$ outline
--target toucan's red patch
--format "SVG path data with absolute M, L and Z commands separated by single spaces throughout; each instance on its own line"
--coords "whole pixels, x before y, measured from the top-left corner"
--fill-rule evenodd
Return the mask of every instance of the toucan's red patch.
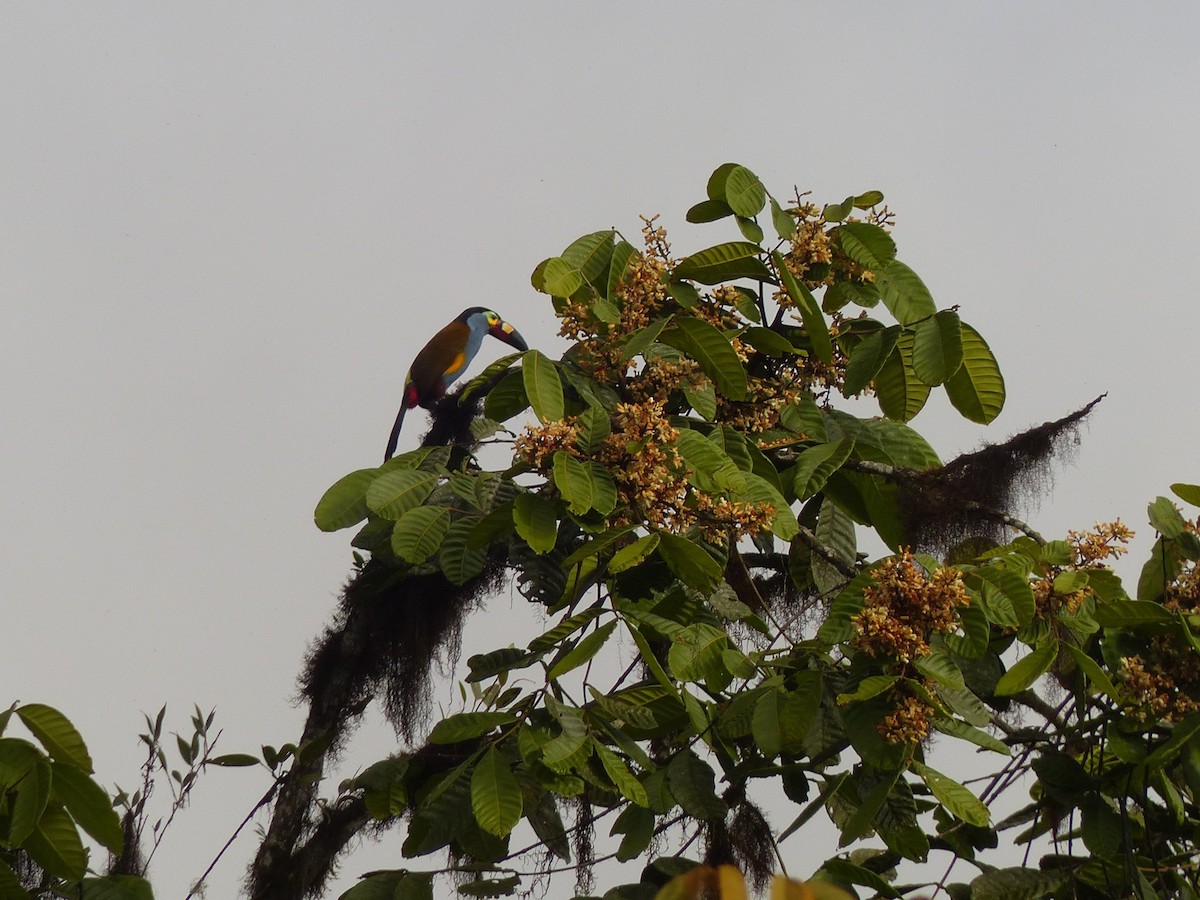
M 404 395 L 404 404 L 406 408 L 415 408 L 419 403 L 419 397 L 417 388 L 415 384 L 409 383 L 406 387 Z

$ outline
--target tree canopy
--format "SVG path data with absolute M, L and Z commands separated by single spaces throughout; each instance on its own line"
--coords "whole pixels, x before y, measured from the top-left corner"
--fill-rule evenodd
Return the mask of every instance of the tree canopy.
M 936 388 L 970 421 L 990 424 L 1005 406 L 1004 377 L 984 337 L 953 308 L 940 309 L 918 274 L 897 257 L 893 215 L 876 190 L 820 206 L 804 194 L 775 195 L 745 166 L 717 167 L 688 222 L 734 224 L 741 237 L 678 256 L 657 217 L 634 240 L 611 229 L 586 234 L 534 268 L 531 285 L 546 296 L 570 346 L 558 360 L 535 348 L 500 359 L 439 405 L 423 447 L 338 479 L 316 506 L 316 525 L 327 531 L 354 528 L 355 571 L 301 678 L 309 718 L 299 740 L 259 757 L 272 772 L 272 814 L 248 878 L 253 898 L 319 896 L 351 840 L 369 829 L 399 832 L 396 867 L 364 876 L 345 900 L 433 897 L 442 877 L 463 897 L 513 896 L 565 878 L 579 896 L 629 900 L 744 896 L 784 872 L 771 897 L 926 896 L 940 888 L 955 898 L 1191 896 L 1200 888 L 1196 837 L 1200 814 L 1200 543 L 1196 522 L 1163 496 L 1148 506 L 1156 541 L 1135 585 L 1127 587 L 1112 567 L 1133 533 L 1117 519 L 1046 539 L 1022 519 L 1021 498 L 1039 489 L 1054 454 L 1095 404 L 946 462 L 911 424 Z M 545 616 L 545 632 L 467 659 L 460 710 L 430 724 L 431 663 L 455 652 L 463 624 L 507 578 Z M 37 818 L 24 779 L 57 761 L 50 745 L 23 769 L 0 754 L 1 847 L 24 847 L 38 867 L 52 868 L 24 836 L 81 819 L 68 801 L 42 798 Z M 404 744 L 335 787 L 328 776 L 369 702 L 378 699 Z M 838 831 L 840 850 L 825 861 L 807 858 L 793 837 L 821 819 Z M 965 785 L 941 761 L 959 752 L 992 759 L 987 776 Z M 625 882 L 596 886 L 596 860 L 631 863 Z M 914 882 L 904 864 L 936 860 L 944 876 Z M 1174 484 L 1177 500 L 1200 506 L 1200 486 Z

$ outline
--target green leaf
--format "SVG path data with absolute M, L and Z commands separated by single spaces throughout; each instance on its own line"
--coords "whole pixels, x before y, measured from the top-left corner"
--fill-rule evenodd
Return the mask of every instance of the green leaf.
M 1135 628 L 1139 626 L 1170 623 L 1176 620 L 1172 612 L 1156 602 L 1143 600 L 1108 601 L 1097 607 L 1094 613 L 1095 621 L 1103 628 Z
M 545 260 L 537 266 L 531 276 L 531 284 L 538 291 L 558 297 L 571 297 L 584 283 L 583 274 L 569 261 L 560 257 L 553 257 Z
M 656 321 L 633 332 L 623 346 L 620 358 L 623 361 L 641 355 L 656 341 L 663 330 L 670 322 L 672 318 L 668 317 Z
M 955 373 L 961 365 L 963 357 L 961 322 L 957 313 L 946 309 L 916 324 L 913 348 L 913 367 L 917 376 L 927 385 L 940 385 Z
M 799 528 L 797 518 L 780 491 L 768 479 L 752 473 L 745 473 L 744 477 L 746 482 L 745 488 L 737 494 L 738 498 L 755 503 L 766 503 L 775 509 L 770 526 L 771 532 L 784 541 L 789 541 L 797 535 Z
M 1186 531 L 1187 524 L 1183 517 L 1172 501 L 1165 497 L 1160 496 L 1149 504 L 1147 510 L 1148 519 L 1151 525 L 1158 532 L 1169 539 L 1176 539 Z
M 513 512 L 513 522 L 518 534 L 536 554 L 545 554 L 553 549 L 557 539 L 557 511 L 554 504 L 538 494 L 527 492 L 517 495 L 514 501 Z
M 636 529 L 636 525 L 627 525 L 620 528 L 609 529 L 597 535 L 595 539 L 581 545 L 562 561 L 563 569 L 570 569 L 587 558 L 594 556 L 627 537 Z
M 398 520 L 406 513 L 420 506 L 438 483 L 437 477 L 431 473 L 409 469 L 397 469 L 380 475 L 372 481 L 366 492 L 366 505 L 373 512 L 386 519 Z
M 52 764 L 54 796 L 67 810 L 79 826 L 113 854 L 120 854 L 123 844 L 123 836 L 120 818 L 112 805 L 111 797 L 89 775 L 73 765 L 56 761 Z
M 942 685 L 952 690 L 963 690 L 965 686 L 962 672 L 948 654 L 934 649 L 931 653 L 915 659 L 914 664 L 917 670 Z
M 707 199 L 692 206 L 686 213 L 685 220 L 690 223 L 699 224 L 715 221 L 733 215 L 733 211 L 724 200 Z
M 856 208 L 866 210 L 878 205 L 884 201 L 884 194 L 878 190 L 872 190 L 856 196 L 853 199 L 853 204 Z
M 450 510 L 445 506 L 421 506 L 406 513 L 397 521 L 392 533 L 391 544 L 393 551 L 401 558 L 415 565 L 424 562 L 437 552 L 450 524 Z
M 833 356 L 831 338 L 825 318 L 815 298 L 804 283 L 796 278 L 788 268 L 783 256 L 775 251 L 772 256 L 780 281 L 793 303 L 800 311 L 805 331 L 811 343 L 814 355 L 824 363 L 831 364 Z
M 24 772 L 11 794 L 11 807 L 9 811 L 8 844 L 19 846 L 31 835 L 47 807 L 51 794 L 52 772 L 50 760 L 38 754 Z
M 815 532 L 817 539 L 834 552 L 847 564 L 853 565 L 857 557 L 856 535 L 854 522 L 841 507 L 827 496 L 821 502 Z M 826 594 L 840 587 L 848 580 L 838 569 L 821 557 L 814 554 L 812 560 L 813 579 L 821 594 Z
M 705 594 L 711 593 L 722 576 L 724 568 L 700 545 L 680 536 L 660 531 L 660 541 L 657 550 L 672 573 L 686 585 Z
M 31 900 L 31 896 L 22 886 L 14 871 L 4 859 L 0 857 L 0 896 L 8 900 Z
M 896 249 L 895 243 L 885 230 L 874 224 L 862 222 L 840 224 L 835 233 L 842 249 L 852 260 L 877 273 L 882 272 L 895 257 Z
M 910 764 L 911 770 L 923 780 L 937 799 L 954 815 L 963 821 L 981 828 L 989 826 L 990 815 L 986 806 L 967 788 L 945 775 L 914 760 Z
M 891 419 L 902 422 L 908 422 L 916 416 L 924 406 L 930 393 L 930 387 L 918 378 L 912 366 L 913 335 L 909 332 L 902 332 L 898 338 L 896 347 L 885 361 L 875 379 L 877 397 L 881 411 Z
M 481 521 L 481 517 L 470 516 L 458 519 L 451 524 L 442 541 L 439 554 L 439 564 L 442 571 L 453 584 L 462 585 L 482 572 L 486 559 L 486 552 L 483 548 L 471 546 L 470 539 L 476 525 Z
M 910 325 L 935 314 L 936 304 L 924 283 L 916 273 L 903 263 L 893 259 L 885 268 L 876 271 L 876 283 L 884 304 L 901 325 Z
M 982 424 L 989 424 L 1001 413 L 1005 400 L 1005 384 L 997 362 L 985 340 L 969 325 L 962 323 L 961 330 L 963 353 L 962 365 L 945 383 L 946 393 L 954 407 L 968 420 Z
M 766 204 L 766 191 L 758 177 L 745 167 L 737 166 L 727 172 L 724 187 L 724 199 L 736 215 L 744 217 L 752 217 L 758 214 Z
M 544 424 L 560 420 L 564 417 L 564 398 L 562 385 L 556 365 L 537 349 L 526 350 L 522 363 L 522 377 L 526 395 L 538 418 Z
M 1094 687 L 1114 700 L 1119 700 L 1117 689 L 1108 675 L 1100 665 L 1082 650 L 1068 642 L 1064 642 L 1062 646 L 1069 652 L 1078 667 Z
M 611 433 L 611 422 L 608 414 L 601 406 L 589 406 L 576 417 L 577 445 L 581 451 L 587 454 L 592 454 L 599 451 L 603 442 Z
M 588 609 L 565 618 L 552 628 L 530 642 L 528 646 L 529 651 L 539 652 L 554 648 L 562 643 L 564 639 L 593 621 L 604 612 L 600 606 L 594 606 Z
M 899 326 L 888 326 L 870 334 L 855 346 L 851 351 L 842 388 L 843 395 L 848 397 L 859 393 L 866 389 L 872 380 L 876 378 L 887 360 L 892 355 L 901 330 Z
M 571 511 L 577 516 L 581 516 L 594 506 L 598 497 L 598 486 L 596 486 L 594 469 L 587 463 L 581 462 L 563 450 L 559 450 L 554 453 L 554 465 L 553 469 L 554 483 Z M 613 487 L 613 500 L 616 500 L 616 487 Z M 608 511 L 612 511 L 611 505 Z
M 366 498 L 367 490 L 379 474 L 378 468 L 359 469 L 344 476 L 327 490 L 317 504 L 314 515 L 315 523 L 320 530 L 330 532 L 353 526 L 367 517 L 369 513 Z
M 988 750 L 1007 756 L 1011 756 L 1011 750 L 1007 745 L 989 733 L 960 720 L 943 717 L 934 722 L 937 730 L 947 735 L 967 741 Z
M 967 575 L 965 580 L 969 583 L 973 583 L 977 577 L 987 582 L 999 591 L 1008 602 L 1015 613 L 1021 627 L 1028 627 L 1033 621 L 1036 611 L 1036 603 L 1032 588 L 1026 578 L 1013 570 L 994 565 L 989 565 L 975 570 Z
M 722 332 L 703 320 L 687 315 L 680 315 L 674 320 L 673 327 L 662 335 L 664 341 L 682 351 L 698 363 L 722 394 L 731 400 L 745 400 L 747 388 L 747 376 L 743 365 L 729 341 Z
M 763 230 L 754 219 L 740 216 L 736 216 L 736 223 L 743 236 L 749 240 L 756 242 L 760 242 L 764 239 L 764 234 Z
M 592 741 L 593 749 L 602 766 L 622 795 L 639 807 L 646 807 L 650 802 L 646 791 L 642 784 L 635 778 L 626 765 L 612 750 L 598 741 Z
M 525 390 L 523 372 L 514 371 L 508 373 L 486 396 L 484 402 L 484 412 L 487 417 L 498 422 L 503 422 L 523 412 L 530 404 Z
M 687 279 L 708 285 L 713 285 L 737 278 L 747 278 L 773 282 L 773 276 L 760 257 L 764 250 L 757 244 L 744 241 L 734 241 L 720 244 L 697 252 L 680 261 L 672 273 L 673 279 Z
M 572 708 L 564 708 L 555 715 L 563 732 L 542 746 L 543 762 L 555 772 L 564 773 L 585 762 L 591 756 L 592 746 L 588 739 L 587 728 L 580 711 Z
M 775 199 L 771 196 L 770 203 L 773 227 L 781 240 L 791 240 L 796 235 L 797 228 L 795 219 L 783 209 Z
M 1181 499 L 1194 506 L 1200 506 L 1200 485 L 1184 483 L 1175 483 L 1171 485 L 1171 490 Z
M 853 692 L 839 694 L 836 699 L 839 706 L 845 706 L 851 703 L 869 700 L 890 690 L 901 678 L 897 675 L 870 675 L 861 681 Z
M 637 251 L 627 242 L 618 238 L 614 247 L 609 267 L 608 278 L 605 295 L 612 300 L 617 300 L 621 282 L 630 263 L 637 255 Z
M 16 713 L 26 727 L 42 745 L 50 757 L 62 763 L 67 763 L 88 774 L 93 771 L 91 759 L 81 735 L 64 715 L 55 708 L 39 703 L 30 703 L 17 708 Z
M 722 449 L 696 431 L 682 428 L 674 445 L 693 476 L 693 483 L 702 490 L 713 492 L 726 489 L 743 490 L 746 483 L 745 477 L 734 462 Z
M 521 818 L 523 799 L 520 787 L 508 762 L 493 746 L 487 749 L 475 767 L 471 779 L 471 805 L 477 821 L 485 831 L 498 837 L 506 837 Z
M 769 759 L 782 753 L 799 754 L 803 749 L 804 739 L 816 718 L 821 702 L 821 681 L 819 673 L 807 671 L 797 675 L 797 687 L 793 690 L 771 690 L 765 693 L 755 706 L 751 727 L 755 742 L 764 755 Z
M 635 805 L 628 806 L 618 817 L 610 832 L 610 836 L 620 834 L 624 835 L 616 852 L 616 859 L 621 862 L 626 862 L 640 857 L 652 841 L 657 818 L 651 810 Z
M 1023 867 L 1012 867 L 986 871 L 970 882 L 970 900 L 1040 900 L 1047 897 L 1056 896 L 1056 892 L 1072 877 L 1069 869 L 1059 869 L 1041 870 Z
M 81 900 L 153 900 L 153 892 L 149 882 L 140 877 L 125 875 L 89 877 L 80 882 Z
M 838 442 L 819 444 L 803 451 L 797 458 L 793 473 L 795 493 L 798 499 L 805 500 L 821 491 L 829 477 L 841 467 L 849 458 L 854 446 L 854 439 L 846 438 Z
M 436 723 L 428 736 L 428 742 L 432 744 L 451 744 L 475 739 L 491 733 L 494 729 L 517 722 L 517 717 L 508 712 L 487 711 L 483 712 L 465 712 L 452 715 Z
M 706 184 L 706 194 L 709 199 L 723 201 L 726 195 L 726 190 L 725 186 L 730 173 L 735 169 L 740 168 L 739 164 L 728 162 L 717 167 L 710 176 Z
M 69 880 L 81 879 L 86 872 L 88 855 L 83 845 L 76 827 L 68 814 L 61 806 L 51 805 L 46 808 L 33 832 L 26 839 L 24 848 L 35 862 L 53 876 Z
M 615 620 L 607 623 L 583 638 L 572 648 L 559 659 L 551 665 L 546 677 L 552 680 L 559 678 L 576 668 L 589 662 L 599 651 L 607 641 L 618 624 Z
M 608 573 L 617 574 L 636 567 L 656 549 L 661 539 L 657 532 L 640 538 L 614 553 L 608 564 Z
M 1050 669 L 1058 655 L 1059 645 L 1056 640 L 1049 640 L 1013 665 L 997 682 L 994 692 L 997 696 L 1007 696 L 1019 693 L 1027 688 Z
M 715 420 L 717 409 L 717 401 L 715 389 L 711 382 L 704 380 L 702 386 L 684 389 L 684 397 L 693 410 L 705 420 L 710 422 Z
M 673 638 L 668 655 L 668 665 L 675 678 L 681 681 L 701 681 L 720 672 L 723 668 L 721 652 L 729 646 L 728 636 L 723 630 L 704 623 L 694 623 L 687 626 Z
M 614 249 L 613 240 L 615 233 L 611 228 L 582 236 L 576 240 L 563 251 L 561 257 L 576 269 L 588 283 L 596 283 L 601 275 L 607 271 Z
M 667 768 L 668 782 L 672 793 L 685 812 L 697 819 L 703 821 L 721 818 L 727 813 L 727 805 L 715 794 L 714 787 L 715 778 L 712 769 L 689 748 L 676 755 Z
M 759 326 L 751 326 L 741 333 L 741 340 L 765 355 L 778 358 L 793 356 L 797 353 L 796 349 L 787 338 L 770 328 Z

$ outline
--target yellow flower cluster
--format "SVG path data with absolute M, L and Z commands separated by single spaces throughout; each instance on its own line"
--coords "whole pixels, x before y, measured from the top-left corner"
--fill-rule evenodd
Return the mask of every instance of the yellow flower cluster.
M 574 451 L 578 433 L 575 423 L 564 419 L 551 422 L 545 425 L 527 425 L 523 433 L 519 435 L 514 442 L 514 453 L 516 458 L 539 470 L 548 470 L 554 453 L 561 450 Z
M 612 432 L 601 444 L 594 457 L 589 457 L 577 447 L 578 430 L 573 419 L 528 425 L 514 443 L 514 453 L 519 460 L 544 473 L 550 472 L 554 453 L 564 451 L 579 459 L 593 459 L 606 467 L 616 484 L 618 503 L 610 522 L 614 527 L 634 523 L 679 534 L 696 528 L 705 539 L 719 543 L 769 529 L 776 511 L 770 503 L 738 501 L 697 489 L 691 482 L 689 472 L 675 446 L 679 433 L 669 422 L 661 401 L 648 399 L 638 403 L 621 403 L 616 406 Z
M 1065 594 L 1054 591 L 1054 577 L 1062 571 L 1108 568 L 1107 560 L 1117 558 L 1127 552 L 1127 543 L 1135 534 L 1118 519 L 1112 522 L 1098 523 L 1090 530 L 1068 531 L 1068 540 L 1072 548 L 1073 562 L 1064 569 L 1057 568 L 1032 583 L 1037 617 L 1044 620 L 1053 618 L 1063 610 L 1075 614 L 1093 594 L 1093 590 L 1086 586 L 1080 590 Z
M 929 703 L 922 697 L 906 692 L 899 699 L 894 709 L 877 725 L 877 730 L 884 740 L 891 744 L 902 745 L 923 742 L 929 735 L 932 729 L 932 718 L 935 712 Z
M 958 607 L 970 604 L 970 597 L 956 568 L 940 567 L 928 578 L 906 548 L 876 568 L 872 575 L 873 584 L 864 590 L 864 606 L 852 621 L 857 634 L 852 644 L 875 658 L 894 659 L 906 664 L 930 652 L 929 637 L 935 633 L 950 633 L 959 626 Z
M 1163 638 L 1156 638 L 1152 643 L 1153 665 L 1149 671 L 1141 655 L 1132 655 L 1121 658 L 1121 686 L 1126 712 L 1144 721 L 1162 719 L 1175 722 L 1200 709 L 1196 697 L 1200 684 L 1200 674 L 1194 654 L 1191 660 L 1183 656 Z
M 1092 530 L 1076 531 L 1068 531 L 1068 539 L 1072 546 L 1075 559 L 1075 565 L 1079 567 L 1101 567 L 1105 560 L 1118 557 L 1128 552 L 1127 544 L 1134 536 L 1134 532 L 1118 519 L 1108 523 L 1096 523 Z

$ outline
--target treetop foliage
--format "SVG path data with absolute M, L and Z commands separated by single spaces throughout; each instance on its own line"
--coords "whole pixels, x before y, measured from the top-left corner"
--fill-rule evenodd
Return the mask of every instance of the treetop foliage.
M 1135 586 L 1128 588 L 1112 567 L 1133 533 L 1118 519 L 1048 540 L 1020 518 L 1019 499 L 1040 486 L 1050 460 L 1096 403 L 947 462 L 911 424 L 937 388 L 967 420 L 991 424 L 1005 406 L 1004 378 L 985 338 L 952 308 L 940 309 L 917 272 L 898 259 L 893 216 L 877 190 L 821 206 L 802 194 L 775 196 L 743 165 L 720 165 L 686 219 L 737 230 L 737 237 L 678 256 L 657 217 L 645 219 L 636 243 L 611 228 L 582 236 L 532 270 L 531 286 L 547 296 L 570 348 L 556 360 L 537 348 L 501 358 L 437 407 L 425 446 L 337 480 L 316 505 L 316 525 L 327 531 L 355 528 L 356 567 L 333 622 L 312 650 L 301 684 L 309 714 L 301 740 L 271 754 L 273 812 L 248 878 L 255 900 L 318 896 L 348 844 L 367 828 L 400 832 L 395 868 L 365 875 L 344 899 L 433 898 L 436 878 L 448 879 L 461 897 L 495 897 L 535 891 L 565 874 L 580 897 L 596 897 L 594 862 L 638 863 L 630 879 L 603 892 L 608 900 L 734 898 L 765 889 L 775 871 L 802 868 L 809 881 L 775 880 L 771 897 L 928 896 L 934 882 L 907 883 L 908 863 L 937 862 L 939 888 L 955 898 L 1193 896 L 1199 888 L 1196 835 L 1200 816 L 1200 540 L 1195 519 L 1161 496 L 1148 507 L 1156 542 Z M 454 656 L 464 620 L 507 575 L 546 618 L 544 632 L 468 659 L 460 709 L 428 726 L 430 667 Z M 408 744 L 329 789 L 328 769 L 374 698 Z M 820 820 L 837 833 L 838 851 L 821 862 L 793 837 Z M 953 757 L 970 754 L 988 773 L 961 781 Z M 1175 484 L 1177 499 L 1200 506 L 1200 485 Z M 504 469 L 485 468 L 483 446 L 509 454 Z M 1025 848 L 1027 865 L 1013 866 L 1001 846 Z
M 353 543 L 369 556 L 361 571 L 445 579 L 438 603 L 499 560 L 514 572 L 519 590 L 552 620 L 542 636 L 469 659 L 469 707 L 435 724 L 426 747 L 382 762 L 345 786 L 336 804 L 359 798 L 378 821 L 407 817 L 406 858 L 447 850 L 465 895 L 501 895 L 558 868 L 570 868 L 587 894 L 595 828 L 606 828 L 615 845 L 604 857 L 627 861 L 658 854 L 639 879 L 604 896 L 649 898 L 691 851 L 707 864 L 736 863 L 760 889 L 779 862 L 797 854 L 787 839 L 822 814 L 838 829 L 843 851 L 816 867 L 816 877 L 892 897 L 929 887 L 896 883 L 896 865 L 941 854 L 953 861 L 941 885 L 958 897 L 1048 893 L 1106 896 L 1191 889 L 1200 751 L 1195 625 L 1200 611 L 1197 527 L 1164 498 L 1151 505 L 1155 550 L 1132 596 L 1110 566 L 1132 533 L 1118 521 L 1046 541 L 1012 507 L 1093 405 L 946 464 L 910 423 L 939 388 L 966 419 L 990 424 L 1004 408 L 1004 379 L 984 337 L 953 309 L 939 309 L 917 272 L 898 259 L 891 213 L 876 190 L 820 207 L 800 193 L 781 201 L 743 165 L 719 166 L 689 222 L 733 221 L 741 237 L 677 257 L 658 218 L 646 219 L 638 246 L 611 229 L 584 235 L 534 269 L 531 284 L 549 297 L 569 347 L 558 361 L 535 349 L 497 361 L 460 392 L 484 411 L 470 426 L 474 443 L 511 444 L 511 466 L 488 472 L 468 447 L 428 446 L 343 478 L 320 500 L 315 519 L 327 531 L 363 523 Z M 954 744 L 995 757 L 994 774 L 973 790 L 931 764 L 930 751 Z M 1002 839 L 1021 845 L 1045 837 L 1056 849 L 1035 868 L 998 869 L 985 861 Z M 1029 802 L 998 823 L 991 807 L 1021 772 L 1036 778 Z M 770 824 L 758 805 L 766 794 L 795 804 L 790 821 Z M 870 531 L 891 551 L 875 560 L 859 548 Z M 523 821 L 537 838 L 522 852 L 510 842 Z M 539 867 L 523 860 L 533 846 L 553 858 Z M 878 415 L 844 400 L 873 397 Z M 528 410 L 535 420 L 513 431 L 507 424 Z M 374 896 L 370 877 L 347 896 Z M 1196 501 L 1197 488 L 1177 486 L 1181 499 Z M 374 879 L 421 879 L 398 871 Z

